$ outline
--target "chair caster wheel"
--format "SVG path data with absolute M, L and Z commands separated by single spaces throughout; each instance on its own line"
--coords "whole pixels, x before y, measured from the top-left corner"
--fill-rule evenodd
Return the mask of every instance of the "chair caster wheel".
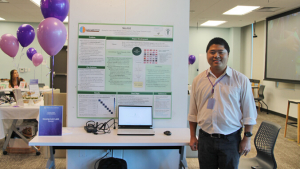
M 40 154 L 40 152 L 36 152 L 36 155 L 39 156 Z
M 3 151 L 3 155 L 7 155 L 7 151 Z

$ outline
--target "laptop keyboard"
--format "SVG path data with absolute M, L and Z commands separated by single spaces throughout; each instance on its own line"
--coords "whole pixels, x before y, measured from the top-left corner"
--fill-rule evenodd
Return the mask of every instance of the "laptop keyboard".
M 152 129 L 118 129 L 118 134 L 131 135 L 141 135 L 146 134 L 151 135 L 151 134 L 153 135 L 154 134 L 154 130 Z

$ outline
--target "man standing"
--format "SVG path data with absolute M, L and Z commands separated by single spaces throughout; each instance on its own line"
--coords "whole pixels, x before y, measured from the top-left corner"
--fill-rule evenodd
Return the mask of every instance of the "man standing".
M 256 122 L 257 113 L 253 96 L 250 82 L 247 77 L 227 66 L 230 49 L 228 44 L 223 38 L 213 38 L 208 44 L 206 50 L 208 63 L 210 64 L 210 68 L 198 75 L 193 81 L 192 86 L 192 90 L 190 98 L 190 108 L 188 118 L 190 126 L 190 146 L 193 151 L 198 150 L 198 156 L 200 167 L 202 169 L 238 169 L 239 159 L 241 155 L 247 155 L 251 148 L 251 143 L 252 129 Z M 198 140 L 196 137 L 196 132 L 197 122 L 200 128 Z M 241 138 L 241 129 L 244 124 L 244 135 L 242 140 Z

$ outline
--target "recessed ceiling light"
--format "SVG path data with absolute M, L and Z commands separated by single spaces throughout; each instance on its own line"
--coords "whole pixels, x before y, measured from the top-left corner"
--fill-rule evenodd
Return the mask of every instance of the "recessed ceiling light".
M 229 10 L 222 14 L 227 15 L 243 15 L 248 13 L 260 7 L 261 6 L 237 6 Z
M 200 25 L 202 26 L 217 26 L 222 24 L 226 22 L 227 21 L 216 21 L 211 20 L 207 21 L 204 23 Z
M 67 16 L 63 22 L 68 22 L 68 16 Z
M 40 0 L 29 0 L 32 2 L 39 7 L 40 7 Z
M 0 17 L 0 20 L 5 20 L 5 19 Z

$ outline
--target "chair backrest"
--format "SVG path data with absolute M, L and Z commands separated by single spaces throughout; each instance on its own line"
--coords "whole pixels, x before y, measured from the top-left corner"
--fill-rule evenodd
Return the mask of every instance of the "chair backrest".
M 4 91 L 0 91 L 0 100 L 2 100 L 2 97 L 5 98 L 5 96 L 6 96 Z M 3 99 L 3 100 L 4 100 L 5 99 Z
M 261 159 L 268 164 L 274 168 L 274 169 L 277 168 L 277 164 L 274 155 L 274 149 L 278 134 L 281 128 L 281 126 L 277 124 L 267 121 L 263 121 L 260 126 L 255 136 L 254 143 L 255 146 L 257 151 L 257 157 Z
M 256 79 L 249 79 L 251 83 L 252 86 L 255 86 L 260 87 L 260 80 Z
M 38 83 L 39 88 L 43 88 L 45 85 L 45 83 Z
M 4 91 L 0 91 L 0 97 L 5 96 L 5 92 Z
M 254 83 L 259 84 L 260 82 L 260 80 L 256 79 L 249 79 L 251 83 Z
M 260 98 L 264 99 L 264 92 L 263 94 L 265 87 L 265 85 L 260 85 L 260 87 L 258 91 L 258 94 Z

